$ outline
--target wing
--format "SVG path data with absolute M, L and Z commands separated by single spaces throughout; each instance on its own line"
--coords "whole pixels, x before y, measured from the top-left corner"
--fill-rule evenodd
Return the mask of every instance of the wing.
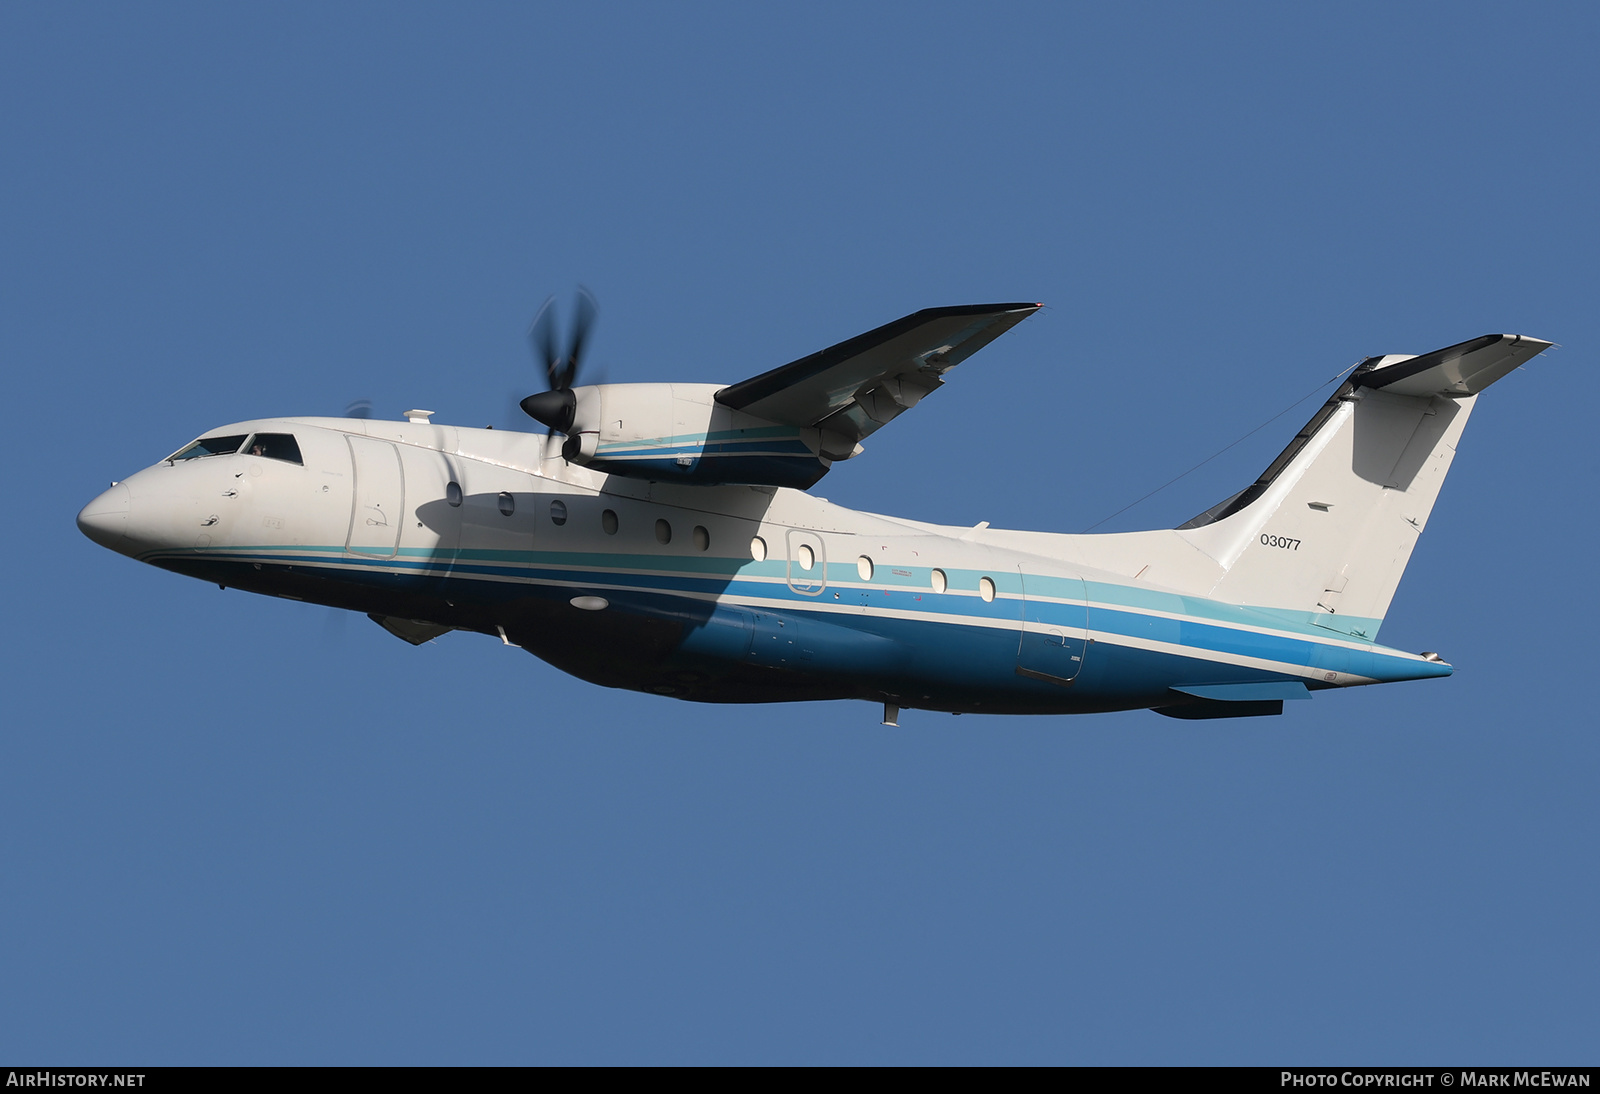
M 719 403 L 775 423 L 822 430 L 828 457 L 847 458 L 861 440 L 943 384 L 943 374 L 1042 307 L 1038 303 L 1009 303 L 925 309 L 788 364 L 720 390 L 715 397 Z

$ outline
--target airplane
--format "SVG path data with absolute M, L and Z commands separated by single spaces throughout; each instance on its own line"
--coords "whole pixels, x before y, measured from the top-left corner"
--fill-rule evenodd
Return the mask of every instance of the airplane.
M 1145 709 L 1184 720 L 1274 715 L 1322 690 L 1448 676 L 1454 670 L 1436 652 L 1410 653 L 1377 644 L 1377 634 L 1480 392 L 1553 344 L 1527 336 L 1490 334 L 1418 356 L 1389 355 L 1362 360 L 1254 483 L 1176 528 L 1103 535 L 946 526 L 851 510 L 806 492 L 837 463 L 861 454 L 863 440 L 943 386 L 954 367 L 1043 306 L 1013 302 L 925 309 L 737 384 L 632 383 L 573 386 L 595 310 L 584 296 L 564 350 L 548 303 L 529 333 L 551 385 L 521 405 L 548 433 L 434 424 L 431 411 L 411 410 L 404 419 L 273 417 L 220 426 L 100 494 L 76 518 L 90 540 L 148 564 L 232 588 L 363 612 L 395 636 L 418 646 L 456 629 L 494 636 L 588 682 L 694 701 L 732 703 L 853 699 L 882 704 L 884 725 L 897 725 L 901 710 L 1042 715 Z

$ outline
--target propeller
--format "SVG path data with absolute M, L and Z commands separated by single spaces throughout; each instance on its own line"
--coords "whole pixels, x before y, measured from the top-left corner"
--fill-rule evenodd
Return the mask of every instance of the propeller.
M 598 311 L 595 299 L 589 290 L 579 287 L 564 350 L 559 343 L 553 295 L 543 304 L 528 331 L 530 346 L 535 357 L 544 367 L 549 385 L 549 390 L 528 396 L 520 401 L 521 408 L 530 417 L 544 425 L 554 433 L 570 434 L 576 410 L 576 398 L 572 391 Z

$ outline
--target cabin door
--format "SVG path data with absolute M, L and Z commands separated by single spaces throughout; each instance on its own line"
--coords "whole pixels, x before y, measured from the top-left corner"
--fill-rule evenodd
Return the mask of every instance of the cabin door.
M 346 435 L 353 461 L 354 479 L 351 520 L 346 548 L 350 553 L 378 558 L 392 558 L 396 555 L 403 518 L 404 478 L 398 453 L 393 443 Z
M 1081 670 L 1087 650 L 1087 612 L 1085 583 L 1081 577 L 1039 576 L 1022 573 L 1024 594 L 1022 626 L 1016 671 L 1020 675 L 1064 686 L 1071 685 Z

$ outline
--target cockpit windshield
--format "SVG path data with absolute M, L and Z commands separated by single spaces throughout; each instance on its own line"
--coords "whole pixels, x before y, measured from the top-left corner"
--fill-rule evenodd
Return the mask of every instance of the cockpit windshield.
M 235 453 L 244 445 L 247 435 L 228 436 L 204 438 L 195 441 L 170 457 L 169 461 L 175 462 L 217 455 Z
M 252 436 L 246 450 L 248 454 L 298 464 L 303 464 L 299 447 L 293 435 L 273 433 L 259 433 Z
M 250 455 L 304 465 L 300 450 L 294 435 L 279 433 L 259 433 L 247 435 L 236 435 L 202 438 L 195 441 L 169 458 L 172 463 L 210 456 L 243 452 Z

